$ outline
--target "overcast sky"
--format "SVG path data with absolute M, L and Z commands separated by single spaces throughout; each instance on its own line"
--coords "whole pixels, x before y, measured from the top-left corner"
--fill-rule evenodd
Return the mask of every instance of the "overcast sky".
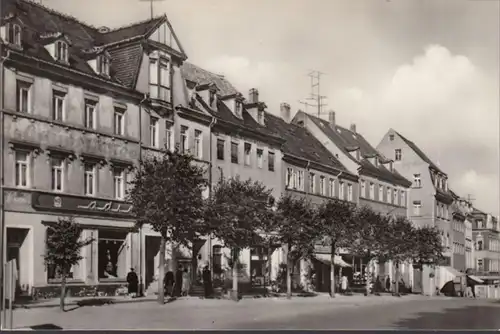
M 256 87 L 271 112 L 278 113 L 280 101 L 290 103 L 293 109 L 304 108 L 298 101 L 308 97 L 310 87 L 309 69 L 326 73 L 322 78 L 322 94 L 328 97 L 326 109 L 335 109 L 338 124 L 348 127 L 352 123 L 375 147 L 389 128 L 393 128 L 420 146 L 449 176 L 451 187 L 462 196 L 472 195 L 478 208 L 498 215 L 500 202 L 499 191 L 499 115 L 500 1 L 493 0 L 211 0 L 167 0 L 154 2 L 155 15 L 167 14 L 191 62 L 207 69 L 225 75 L 245 96 L 249 88 Z M 127 0 L 42 0 L 44 5 L 66 12 L 94 25 L 114 27 L 150 17 L 149 1 Z

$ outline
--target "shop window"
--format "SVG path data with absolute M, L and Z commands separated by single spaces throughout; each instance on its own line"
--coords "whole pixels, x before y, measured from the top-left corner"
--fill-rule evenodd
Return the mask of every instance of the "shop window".
M 251 260 L 250 265 L 252 284 L 254 286 L 264 286 L 268 282 L 269 276 L 267 265 L 268 253 L 268 248 L 262 247 L 255 247 L 251 249 Z
M 101 230 L 103 231 L 99 231 L 98 240 L 98 271 L 99 279 L 125 279 L 129 268 L 127 268 L 127 252 L 128 246 L 126 240 L 127 232 L 111 231 Z

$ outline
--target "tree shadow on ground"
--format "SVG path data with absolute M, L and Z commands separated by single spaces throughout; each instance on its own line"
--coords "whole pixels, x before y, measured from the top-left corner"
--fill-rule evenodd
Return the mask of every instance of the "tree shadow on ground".
M 68 308 L 65 309 L 65 312 L 70 312 L 85 306 L 100 306 L 113 304 L 116 302 L 111 298 L 93 298 L 91 299 L 85 299 L 77 301 L 75 306 Z
M 500 328 L 500 306 L 500 301 L 496 301 L 488 305 L 484 305 L 460 307 L 454 307 L 446 309 L 439 313 L 424 312 L 417 314 L 415 318 L 402 319 L 395 323 L 395 327 L 402 329 L 432 329 L 441 330 L 460 329 L 464 330 L 481 329 L 487 330 L 492 329 L 496 330 Z
M 59 330 L 63 329 L 63 328 L 54 324 L 43 324 L 39 325 L 36 325 L 28 327 L 32 329 L 35 330 Z

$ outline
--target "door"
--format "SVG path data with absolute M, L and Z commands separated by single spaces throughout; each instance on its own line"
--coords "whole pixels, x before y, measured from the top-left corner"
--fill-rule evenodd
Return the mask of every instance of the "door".
M 150 283 L 154 281 L 156 271 L 160 268 L 156 268 L 155 263 L 155 257 L 159 254 L 160 244 L 161 240 L 160 237 L 152 236 L 146 236 L 145 241 L 145 249 L 146 247 L 145 256 L 145 290 L 149 287 Z
M 423 276 L 422 270 L 418 268 L 414 268 L 413 271 L 413 285 L 412 292 L 417 293 L 421 293 L 423 292 L 422 281 L 422 274 Z

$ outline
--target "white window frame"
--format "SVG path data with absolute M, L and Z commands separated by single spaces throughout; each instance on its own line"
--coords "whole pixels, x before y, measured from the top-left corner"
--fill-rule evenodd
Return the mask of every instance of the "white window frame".
M 365 180 L 361 180 L 360 183 L 360 196 L 361 198 L 365 198 L 366 196 L 366 184 Z
M 314 194 L 316 191 L 316 177 L 315 173 L 311 172 L 309 174 L 309 187 L 310 193 Z
M 244 142 L 244 165 L 247 166 L 251 166 L 251 158 L 252 144 L 247 142 Z M 247 150 L 248 147 L 248 152 Z
M 181 153 L 185 154 L 189 152 L 189 129 L 187 126 L 181 125 L 180 134 L 180 149 Z
M 64 158 L 60 157 L 51 157 L 50 161 L 51 165 L 51 190 L 55 192 L 64 192 L 65 186 L 65 181 L 66 163 Z M 58 180 L 58 179 L 58 174 L 59 172 L 60 180 Z M 56 161 L 61 163 L 57 164 L 55 163 Z
M 413 174 L 413 187 L 416 188 L 421 188 L 422 186 L 421 178 L 421 174 L 417 173 L 419 174 Z
M 326 196 L 326 180 L 325 176 L 320 176 L 320 193 L 322 196 Z
M 174 147 L 173 142 L 174 135 L 173 132 L 173 126 L 170 122 L 166 122 L 166 132 L 165 141 L 167 150 L 168 150 L 172 151 Z
M 393 204 L 398 205 L 398 201 L 399 197 L 398 190 L 399 189 L 395 188 L 393 190 Z
M 330 197 L 335 197 L 335 180 L 334 178 L 330 178 L 329 181 L 329 191 Z
M 16 85 L 17 100 L 16 111 L 24 113 L 31 113 L 31 92 L 32 84 L 28 82 L 20 80 L 17 80 Z M 24 93 L 26 94 L 26 106 L 24 106 L 23 92 Z
M 293 168 L 289 167 L 287 167 L 285 173 L 285 182 L 286 188 L 290 189 L 291 187 L 292 180 Z
M 96 109 L 97 105 L 96 102 L 88 101 L 85 102 L 84 120 L 84 124 L 85 128 L 95 130 L 96 128 L 96 118 L 97 114 Z
M 261 169 L 263 168 L 263 153 L 264 153 L 263 149 L 261 149 L 257 148 L 256 152 L 257 158 L 257 167 Z
M 149 87 L 150 97 L 153 99 L 157 99 L 165 101 L 170 103 L 171 97 L 171 61 L 164 57 L 150 57 L 149 68 Z M 166 74 L 166 77 L 163 75 Z
M 353 201 L 353 187 L 351 183 L 348 183 L 347 186 L 347 194 L 348 198 L 347 200 L 351 202 Z
M 97 186 L 96 173 L 97 175 L 96 169 L 97 169 L 95 164 L 88 163 L 84 163 L 84 195 L 87 196 L 95 196 L 96 194 L 96 184 Z M 89 191 L 90 188 L 93 191 Z
M 386 201 L 387 203 L 391 203 L 392 205 L 392 189 L 389 187 L 387 187 L 386 190 Z
M 63 122 L 66 120 L 66 94 L 62 92 L 55 90 L 53 90 L 52 101 L 52 119 L 56 121 Z M 60 102 L 61 104 L 58 103 Z
M 203 134 L 201 130 L 199 130 L 195 129 L 194 134 L 194 154 L 196 158 L 201 159 L 203 158 L 203 144 L 202 146 L 203 138 Z
M 341 200 L 345 200 L 345 191 L 344 182 L 340 181 L 342 182 L 339 182 L 339 197 Z
M 301 191 L 304 191 L 304 172 L 303 170 L 299 170 L 298 172 L 297 170 L 297 189 Z
M 125 134 L 125 110 L 120 108 L 114 107 L 113 121 L 114 135 L 120 136 L 124 136 Z
M 158 148 L 159 146 L 159 118 L 150 115 L 149 134 L 150 134 L 149 143 L 151 147 Z
M 30 181 L 31 159 L 31 152 L 22 150 L 17 150 L 13 153 L 15 153 L 15 166 L 14 173 L 15 171 L 14 179 L 14 183 L 16 187 L 21 188 L 30 188 Z M 19 154 L 26 155 L 25 159 L 20 159 Z M 22 183 L 24 177 L 25 184 Z M 23 170 L 22 166 L 24 168 L 24 172 Z
M 108 56 L 104 55 L 100 55 L 98 61 L 98 70 L 99 74 L 106 76 L 109 76 L 110 74 L 110 60 Z
M 7 43 L 13 44 L 18 46 L 22 46 L 22 30 L 20 25 L 15 23 L 7 23 L 6 26 L 6 35 Z
M 370 188 L 369 190 L 370 194 L 369 195 L 371 200 L 375 200 L 375 185 L 372 181 L 370 184 Z
M 122 200 L 125 198 L 125 185 L 126 179 L 125 170 L 124 168 L 116 167 L 118 168 L 113 168 L 113 196 L 115 199 Z
M 407 207 L 406 206 L 406 190 L 400 190 L 401 202 L 401 206 Z
M 420 216 L 421 214 L 421 210 L 422 206 L 421 201 L 414 201 L 413 204 L 413 216 Z
M 400 149 L 395 149 L 395 161 L 401 161 L 402 157 L 402 150 Z
M 59 40 L 55 42 L 55 59 L 58 61 L 64 62 L 68 63 L 69 53 L 69 48 L 68 44 L 65 41 Z

